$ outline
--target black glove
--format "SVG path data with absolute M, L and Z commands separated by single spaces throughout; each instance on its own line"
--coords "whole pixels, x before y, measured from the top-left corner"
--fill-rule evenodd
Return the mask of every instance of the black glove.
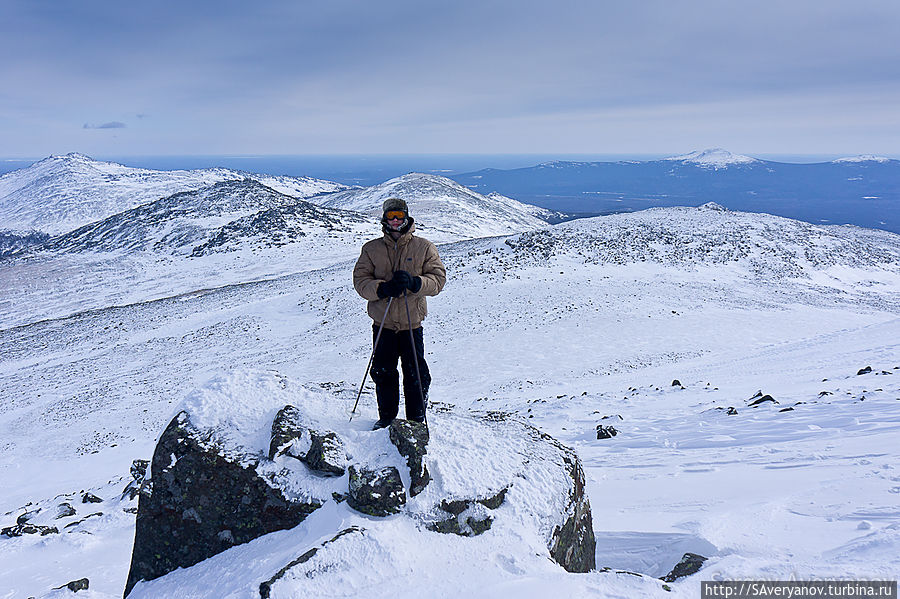
M 411 275 L 407 271 L 399 270 L 394 273 L 392 281 L 399 284 L 403 289 L 408 289 L 414 293 L 418 292 L 421 288 L 422 282 L 420 277 Z
M 403 270 L 397 270 L 393 274 L 392 282 L 398 285 L 402 289 L 406 289 L 410 288 L 412 277 L 407 271 Z
M 403 295 L 405 288 L 392 280 L 383 282 L 377 287 L 376 292 L 379 298 L 396 297 Z

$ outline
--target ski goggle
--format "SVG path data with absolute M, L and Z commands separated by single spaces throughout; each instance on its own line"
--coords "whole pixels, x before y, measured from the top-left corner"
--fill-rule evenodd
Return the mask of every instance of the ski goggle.
M 393 220 L 395 219 L 400 220 L 404 220 L 407 216 L 405 212 L 397 210 L 390 210 L 383 215 L 386 220 Z

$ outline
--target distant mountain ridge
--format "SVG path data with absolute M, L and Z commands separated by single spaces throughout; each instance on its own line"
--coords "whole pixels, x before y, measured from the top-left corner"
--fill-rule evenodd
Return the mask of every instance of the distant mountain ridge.
M 663 160 L 676 161 L 717 169 L 737 165 L 753 164 L 759 162 L 757 159 L 742 155 L 737 155 L 721 148 L 715 148 L 699 151 L 695 151 L 687 154 L 669 157 Z
M 713 200 L 733 210 L 761 212 L 826 224 L 851 224 L 900 232 L 900 161 L 876 156 L 866 155 L 813 164 L 780 163 L 738 155 L 716 148 L 653 161 L 585 162 L 558 161 L 512 170 L 487 169 L 453 176 L 454 180 L 480 193 L 497 192 L 551 209 L 576 213 L 605 214 L 634 211 L 656 206 L 696 206 Z
M 222 249 L 227 245 L 234 246 L 239 238 L 265 235 L 265 240 L 257 239 L 257 245 L 277 245 L 322 229 L 355 232 L 366 220 L 360 215 L 346 211 L 324 209 L 310 203 L 276 191 L 252 179 L 222 181 L 198 190 L 177 193 L 130 209 L 56 237 L 37 247 L 38 251 L 114 252 L 119 251 L 152 251 L 164 253 L 200 255 Z M 304 219 L 290 227 L 284 219 L 285 213 Z M 268 221 L 266 230 L 260 230 L 260 222 Z
M 419 173 L 411 173 L 371 187 L 351 189 L 316 197 L 310 200 L 322 206 L 357 211 L 380 218 L 383 201 L 390 197 L 404 198 L 410 206 L 410 213 L 416 221 L 418 232 L 435 242 L 452 241 L 460 239 L 503 235 L 546 227 L 549 220 L 562 216 L 556 212 L 520 202 L 498 193 L 483 195 L 465 187 L 446 177 Z
M 222 181 L 252 179 L 288 195 L 302 199 L 313 195 L 345 189 L 342 184 L 305 177 L 283 177 L 247 173 L 221 168 L 194 170 L 159 171 L 129 167 L 114 163 L 98 161 L 80 153 L 71 153 L 63 156 L 51 156 L 26 168 L 11 172 L 0 177 L 0 230 L 24 233 L 36 231 L 57 235 L 149 202 L 181 192 L 193 191 Z
M 249 175 L 239 179 L 229 178 L 205 185 L 207 178 L 239 175 L 231 171 L 186 171 L 166 180 L 167 173 L 141 171 L 109 163 L 98 163 L 82 155 L 70 155 L 61 160 L 49 159 L 35 170 L 54 167 L 36 179 L 40 188 L 56 188 L 76 175 L 75 190 L 84 195 L 77 197 L 85 218 L 103 202 L 108 210 L 116 205 L 107 201 L 128 186 L 137 198 L 147 198 L 169 185 L 203 184 L 200 188 L 177 192 L 137 205 L 53 236 L 45 232 L 17 233 L 7 230 L 0 238 L 0 256 L 22 256 L 36 254 L 151 252 L 164 255 L 197 257 L 217 253 L 278 247 L 300 241 L 309 246 L 318 237 L 334 256 L 367 239 L 381 235 L 379 221 L 383 200 L 393 196 L 408 200 L 419 233 L 438 243 L 539 229 L 565 216 L 494 193 L 484 197 L 444 177 L 412 173 L 369 188 L 350 188 L 317 180 Z M 52 210 L 63 210 L 70 204 L 65 199 L 52 203 Z M 96 175 L 104 169 L 112 172 L 112 180 Z M 307 202 L 295 196 L 316 191 Z M 322 189 L 341 188 L 337 193 L 320 193 Z M 113 175 L 125 172 L 125 184 Z

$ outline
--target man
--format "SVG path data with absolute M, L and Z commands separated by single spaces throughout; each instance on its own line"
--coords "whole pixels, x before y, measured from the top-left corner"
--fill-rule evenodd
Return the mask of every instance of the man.
M 404 199 L 390 198 L 383 203 L 382 237 L 368 242 L 364 245 L 353 272 L 354 287 L 361 296 L 368 301 L 367 312 L 374 321 L 373 330 L 374 347 L 371 373 L 375 383 L 379 417 L 374 429 L 385 428 L 396 418 L 399 410 L 399 377 L 397 369 L 398 358 L 402 365 L 406 416 L 408 420 L 423 422 L 431 377 L 426 363 L 421 322 L 427 314 L 425 297 L 437 295 L 446 283 L 446 272 L 433 242 L 414 235 L 415 225 Z M 379 339 L 379 324 L 384 323 Z

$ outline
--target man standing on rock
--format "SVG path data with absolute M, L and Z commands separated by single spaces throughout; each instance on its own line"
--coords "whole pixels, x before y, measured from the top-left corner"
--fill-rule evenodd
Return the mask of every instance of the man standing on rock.
M 361 296 L 368 301 L 367 312 L 374 321 L 373 330 L 374 347 L 371 373 L 375 383 L 379 417 L 374 429 L 387 427 L 397 416 L 399 408 L 399 375 L 397 370 L 398 358 L 402 365 L 406 416 L 409 421 L 424 422 L 431 377 L 425 359 L 422 322 L 427 313 L 426 296 L 436 296 L 446 283 L 446 273 L 434 243 L 414 235 L 415 225 L 404 199 L 390 198 L 383 203 L 382 237 L 368 242 L 364 245 L 353 272 L 354 287 Z

